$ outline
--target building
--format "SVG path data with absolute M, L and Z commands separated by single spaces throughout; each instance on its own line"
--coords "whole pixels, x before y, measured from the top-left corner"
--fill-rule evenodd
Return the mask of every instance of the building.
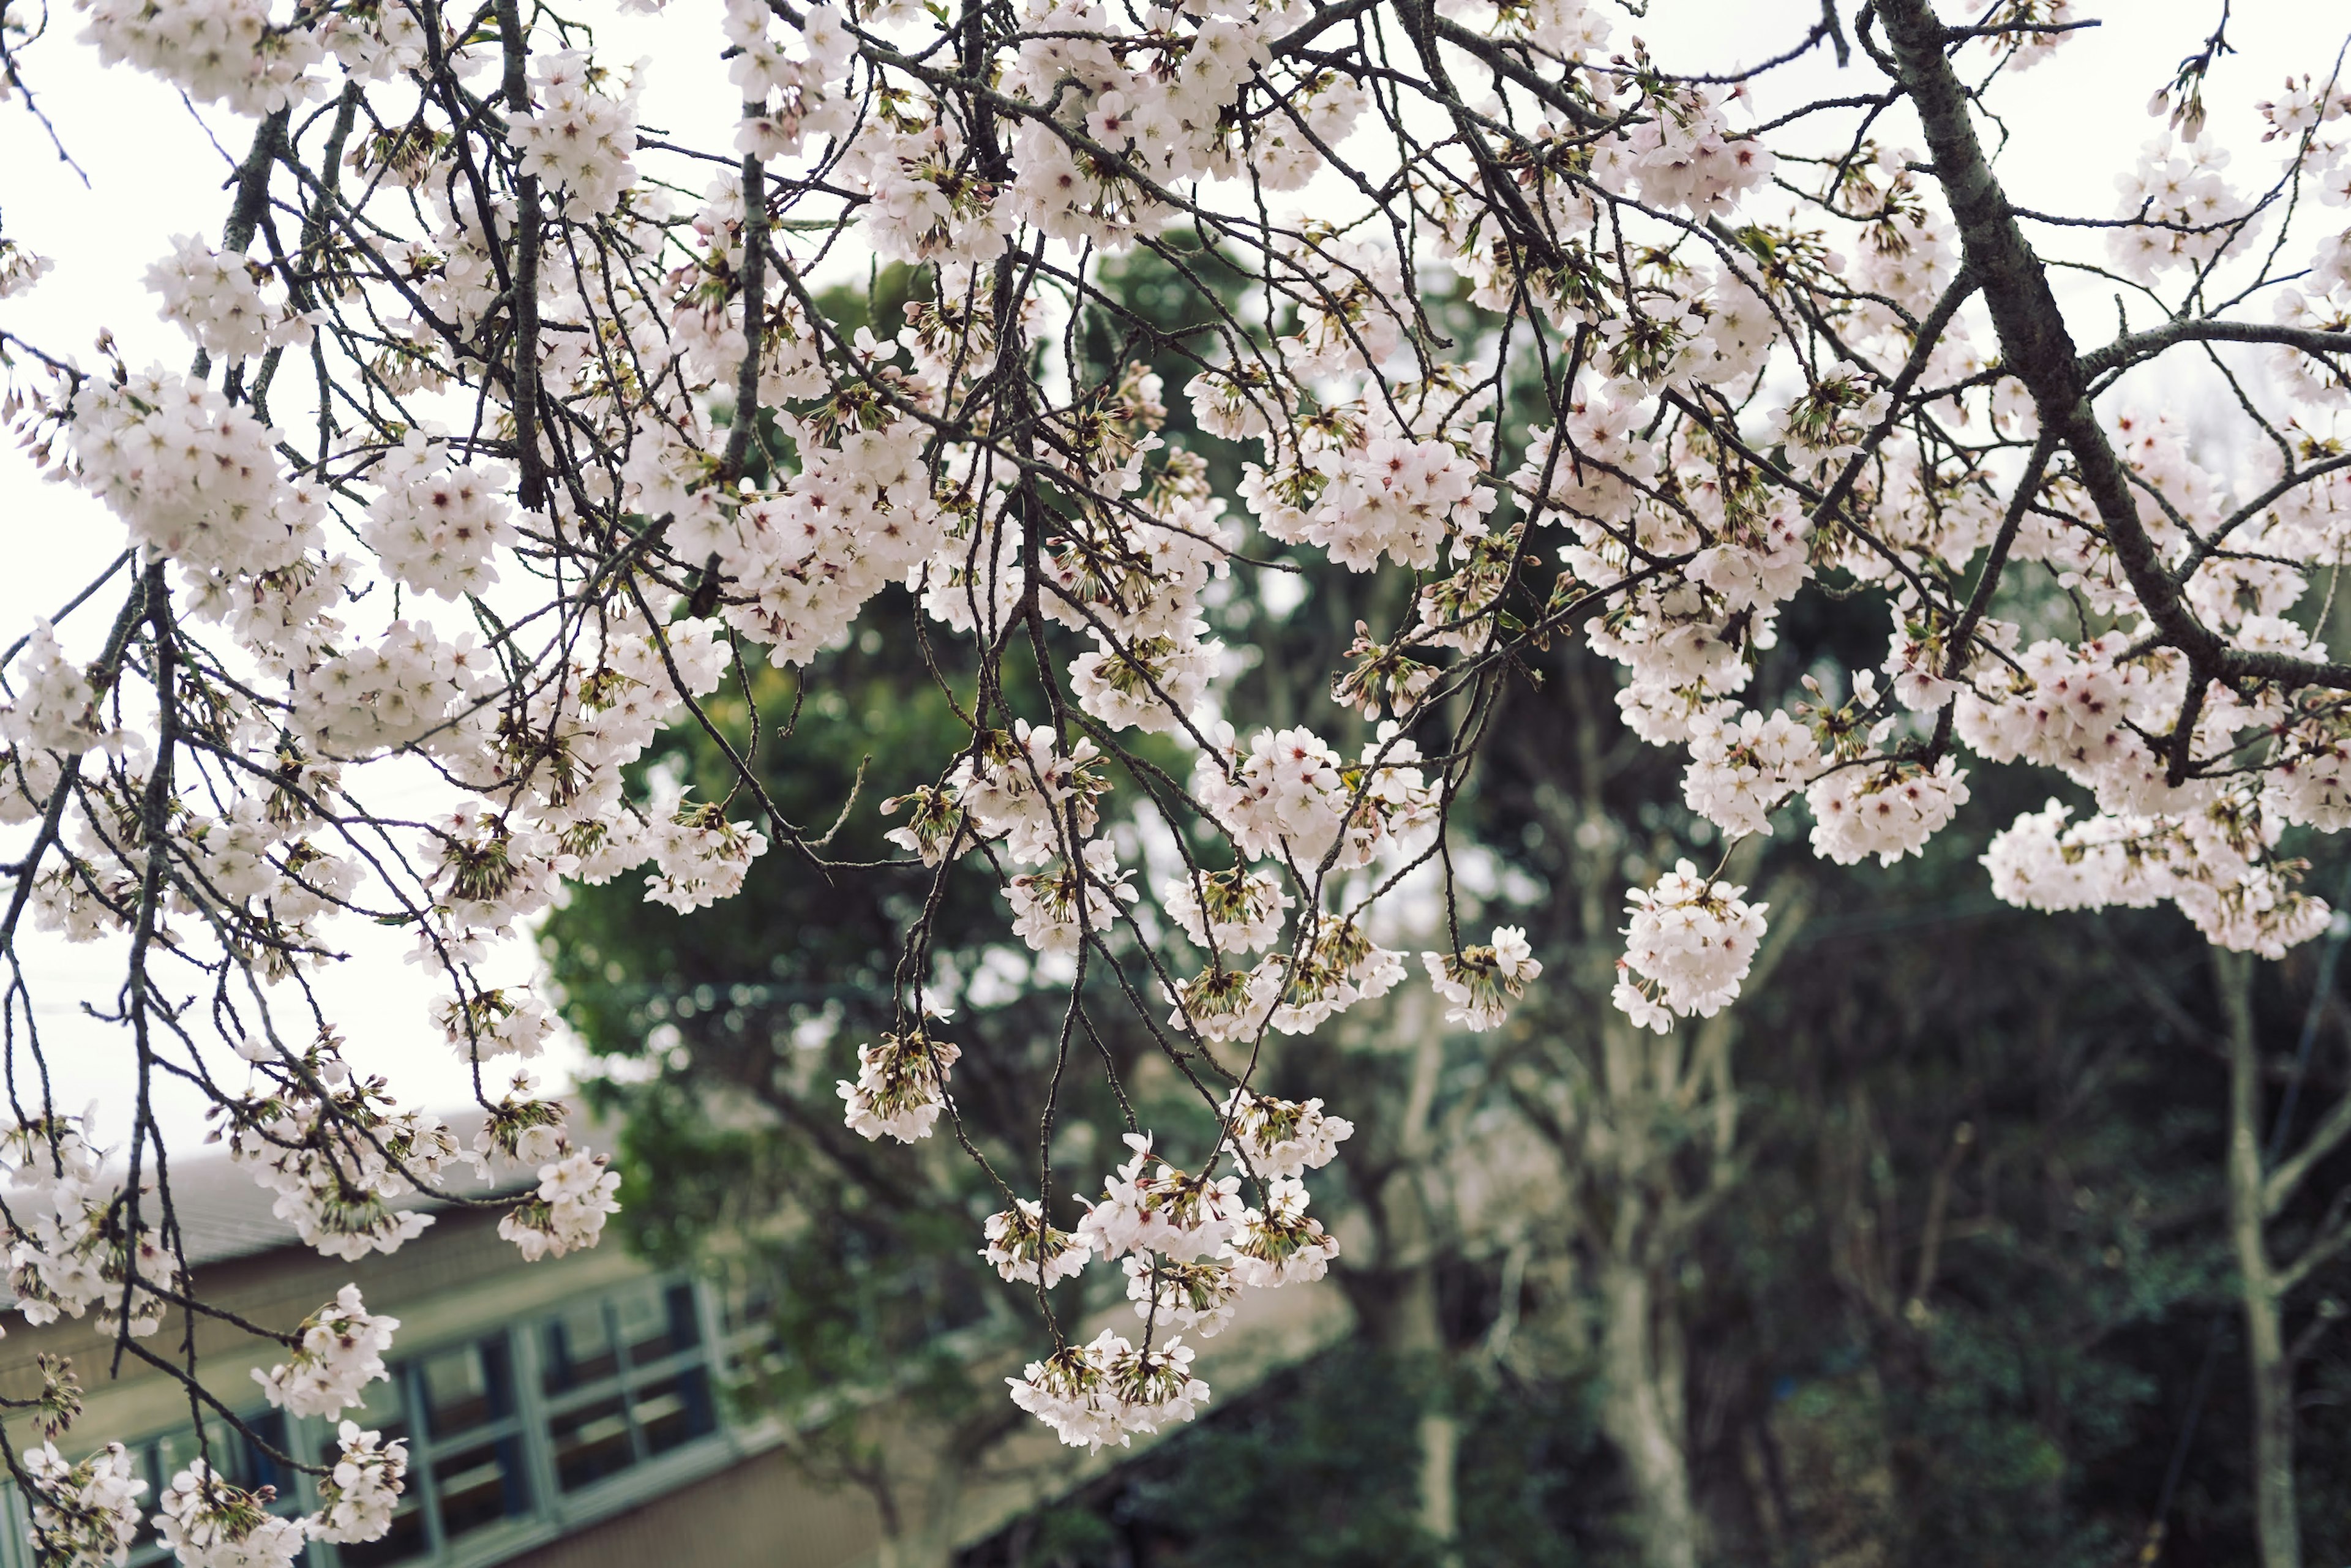
M 270 1212 L 270 1196 L 222 1158 L 180 1166 L 172 1185 L 198 1299 L 264 1325 L 291 1329 L 348 1281 L 359 1284 L 370 1311 L 400 1318 L 390 1377 L 351 1417 L 411 1445 L 407 1495 L 388 1537 L 364 1545 L 310 1544 L 303 1568 L 852 1568 L 872 1562 L 881 1535 L 875 1507 L 862 1491 L 817 1488 L 792 1463 L 789 1424 L 771 1416 L 752 1424 L 731 1418 L 726 1391 L 731 1360 L 750 1333 L 721 1292 L 701 1280 L 654 1272 L 612 1239 L 595 1249 L 528 1264 L 496 1232 L 496 1211 L 441 1207 L 431 1227 L 395 1253 L 349 1262 L 317 1256 Z M 69 1355 L 84 1389 L 85 1413 L 58 1446 L 72 1458 L 118 1439 L 135 1453 L 148 1482 L 147 1506 L 198 1451 L 197 1412 L 180 1380 L 129 1357 L 109 1376 L 114 1348 L 84 1320 L 32 1328 L 13 1321 L 0 1346 L 0 1396 L 23 1399 L 39 1389 L 38 1355 Z M 315 1506 L 309 1479 L 266 1450 L 316 1458 L 330 1448 L 334 1423 L 270 1410 L 252 1375 L 283 1354 L 227 1324 L 199 1321 L 194 1335 L 204 1388 L 261 1434 L 266 1448 L 207 1414 L 211 1462 L 240 1486 L 275 1486 L 287 1512 Z M 1327 1341 L 1345 1322 L 1335 1291 L 1308 1288 L 1271 1293 L 1216 1343 L 1201 1369 L 1230 1391 Z M 953 1537 L 974 1541 L 1088 1469 L 1040 1430 L 1019 1439 L 1029 1479 L 956 1497 Z M 1 1487 L 0 1568 L 32 1568 L 23 1498 Z M 181 1354 L 186 1328 L 177 1314 L 141 1346 L 166 1358 Z M 171 1560 L 148 1536 L 130 1561 L 137 1568 Z M 37 1440 L 12 1421 L 12 1442 Z

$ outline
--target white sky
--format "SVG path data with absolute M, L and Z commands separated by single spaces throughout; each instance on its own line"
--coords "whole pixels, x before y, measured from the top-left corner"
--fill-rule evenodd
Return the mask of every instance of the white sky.
M 18 106 L 0 103 L 0 230 L 58 264 L 31 295 L 0 303 L 0 323 L 92 363 L 90 346 L 101 327 L 113 330 L 131 365 L 185 363 L 186 340 L 157 319 L 141 277 L 176 233 L 216 236 L 226 204 L 221 185 L 251 128 L 222 113 L 193 119 L 173 89 L 126 69 L 99 73 L 93 54 L 70 40 L 79 18 L 60 5 L 51 37 L 22 57 L 34 89 L 90 187 L 52 157 L 43 134 Z M 2146 115 L 2147 99 L 2209 30 L 2218 0 L 2109 0 L 2105 27 L 2072 42 L 2031 73 L 2011 79 L 1995 99 L 2015 137 L 1999 168 L 2014 200 L 2024 206 L 2105 216 L 2115 203 L 2113 182 L 2161 125 Z M 402 960 L 398 936 L 346 922 L 337 938 L 355 955 L 320 982 L 363 1070 L 385 1071 L 405 1101 L 448 1110 L 468 1098 L 467 1075 L 424 1017 L 434 986 Z M 40 483 L 24 454 L 0 449 L 0 528 L 5 531 L 7 570 L 0 572 L 0 645 L 62 602 L 122 548 L 120 525 L 86 496 Z M 80 1001 L 110 1002 L 120 977 L 116 946 L 77 947 L 30 937 L 61 1106 L 99 1101 L 102 1140 L 127 1131 L 131 1084 L 127 1042 L 77 1015 Z M 640 120 L 682 142 L 725 147 L 727 133 L 695 134 L 733 118 L 711 0 L 674 0 L 666 15 L 607 26 L 600 56 L 611 66 L 650 56 Z M 2342 38 L 2313 33 L 2314 6 L 2260 0 L 2238 6 L 2230 35 L 2241 52 L 2217 68 L 2210 95 L 2214 137 L 2237 151 L 2241 184 L 2265 183 L 2273 164 L 2251 107 L 2293 69 L 2326 73 Z M 1778 53 L 1819 16 L 1812 0 L 1655 0 L 1646 20 L 1618 19 L 1613 47 L 1644 37 L 1661 64 L 1680 70 L 1730 69 Z M 1840 74 L 1823 53 L 1759 89 L 1758 112 L 1768 116 L 1813 96 L 1871 91 L 1879 79 L 1865 63 Z M 2067 301 L 2085 344 L 2111 332 L 2114 308 L 2103 292 L 2074 289 Z M 84 657 L 112 608 L 102 594 L 67 643 Z M 190 1128 L 202 1109 L 191 1093 L 166 1096 L 167 1124 Z M 1882 140 L 1917 141 L 1892 118 Z

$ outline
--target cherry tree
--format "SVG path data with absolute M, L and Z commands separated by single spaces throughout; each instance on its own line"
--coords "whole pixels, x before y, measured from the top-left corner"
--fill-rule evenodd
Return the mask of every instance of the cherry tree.
M 193 348 L 184 369 L 78 356 L 7 315 L 8 417 L 49 478 L 95 496 L 125 530 L 121 556 L 5 651 L 5 1207 L 15 1295 L 27 1321 L 90 1314 L 205 1401 L 193 1360 L 150 1346 L 167 1313 L 216 1312 L 191 1294 L 152 1084 L 180 1080 L 304 1241 L 345 1259 L 397 1249 L 494 1159 L 529 1171 L 500 1228 L 531 1259 L 595 1243 L 618 1183 L 527 1067 L 555 1029 L 549 998 L 498 976 L 499 943 L 580 883 L 642 873 L 648 899 L 684 913 L 728 898 L 763 856 L 808 877 L 894 877 L 909 891 L 893 1014 L 839 1095 L 867 1139 L 956 1139 L 1003 1198 L 971 1242 L 1039 1311 L 1036 1356 L 1008 1394 L 1071 1445 L 1099 1449 L 1189 1418 L 1211 1397 L 1192 1356 L 1238 1294 L 1320 1278 L 1339 1246 L 1312 1213 L 1312 1179 L 1350 1130 L 1345 1083 L 1294 1103 L 1253 1086 L 1263 1048 L 1404 987 L 1427 986 L 1458 1028 L 1494 1030 L 1541 974 L 1520 931 L 1461 927 L 1448 822 L 1527 650 L 1573 636 L 1621 666 L 1625 722 L 1686 760 L 1685 801 L 1730 841 L 1789 828 L 1837 863 L 1908 856 L 1954 820 L 1974 759 L 2041 768 L 2062 796 L 1983 846 L 1992 889 L 2041 910 L 2173 904 L 2220 949 L 2277 957 L 2326 925 L 2294 846 L 2351 821 L 2351 673 L 2319 640 L 2351 538 L 2351 461 L 2340 434 L 2351 340 L 2351 95 L 2322 59 L 2257 106 L 2263 134 L 2235 165 L 2207 123 L 2216 33 L 2153 103 L 2158 131 L 2109 212 L 2040 214 L 2010 202 L 1988 143 L 2001 87 L 2057 50 L 2098 47 L 2066 0 L 2001 0 L 1960 24 L 1917 0 L 1823 5 L 1773 61 L 1739 76 L 1677 74 L 1611 5 L 1582 0 L 1209 0 L 1172 7 L 676 0 L 659 21 L 667 48 L 722 55 L 740 103 L 714 124 L 653 132 L 593 29 L 641 24 L 519 2 L 77 0 L 80 44 L 252 126 L 216 235 L 152 236 L 149 287 Z M 791 753 L 791 716 L 751 701 L 758 660 L 805 672 L 861 629 L 914 643 L 968 739 L 839 806 L 891 814 L 896 862 L 839 862 L 829 824 L 780 813 L 754 761 Z M 1068 994 L 1033 1149 L 984 1145 L 957 1117 L 959 975 L 938 961 L 946 888 L 964 878 L 999 891 L 1001 925 Z M 1216 607 L 1313 555 L 1401 586 L 1330 682 L 1360 747 L 1233 709 Z M 1661 1035 L 1735 1006 L 1773 912 L 1694 861 L 1628 890 L 1615 1008 Z M 364 1541 L 386 1529 L 405 1452 L 347 1422 L 319 1514 L 285 1521 L 197 1462 L 155 1500 L 154 1530 L 187 1563 L 290 1561 L 306 1538 Z M 485 1120 L 471 1141 L 351 1067 L 318 977 L 363 920 L 413 941 L 416 1036 L 469 1063 Z M 110 1150 L 47 1092 L 31 933 L 105 946 L 122 979 L 89 1003 L 134 1060 L 141 1088 L 128 1141 Z M 1110 984 L 1219 1130 L 1193 1148 L 1137 1123 L 1108 1174 L 1051 1165 L 1060 1085 L 1111 1068 L 1091 975 Z M 56 1445 L 5 1452 L 48 1562 L 120 1561 L 146 1505 L 119 1451 L 70 1465 Z M 395 1326 L 348 1291 L 284 1340 L 267 1397 L 315 1416 L 357 1406 Z M 1883 663 L 1757 689 L 1777 615 L 1808 593 L 1886 619 Z M 904 320 L 844 334 L 814 291 L 876 257 L 918 269 Z M 1196 285 L 1196 325 L 1172 339 L 1102 286 L 1104 266 L 1139 250 Z M 637 761 L 668 725 L 699 728 L 735 774 L 714 799 Z M 1127 1277 L 1134 1322 L 1073 1323 L 1050 1287 L 1090 1268 Z M 1159 432 L 1172 397 L 1246 464 L 1238 486 Z M 1759 110 L 1778 75 L 1833 55 L 1855 90 Z M 2192 444 L 2161 388 L 2216 385 L 2231 438 Z M 5 81 L 37 122 L 45 39 L 16 33 Z M 40 286 L 39 235 L 0 239 L 0 298 Z M 1391 950 L 1399 903 L 1435 908 L 1433 950 Z M 2111 328 L 2060 305 L 2068 277 L 2095 279 Z M 2269 1561 L 2291 1562 L 2292 1511 L 2263 1507 Z M 1442 336 L 1424 301 L 1461 299 L 1477 329 Z M 62 1370 L 39 1403 L 54 1437 L 74 1405 Z M 1143 352 L 1181 354 L 1189 381 L 1164 385 Z

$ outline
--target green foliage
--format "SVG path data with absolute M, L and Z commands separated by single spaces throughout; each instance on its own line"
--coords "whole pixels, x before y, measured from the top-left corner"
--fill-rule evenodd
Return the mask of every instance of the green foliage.
M 1168 1439 L 1134 1464 L 966 1553 L 964 1568 L 1105 1568 L 1146 1561 L 1156 1568 L 1438 1568 L 1446 1555 L 1419 1519 L 1420 1413 L 1436 1388 L 1429 1367 L 1347 1345 L 1276 1377 L 1238 1403 Z M 1611 1492 L 1611 1477 L 1588 1413 L 1588 1385 L 1516 1387 L 1474 1402 L 1463 1414 L 1460 1563 L 1467 1568 L 1562 1568 L 1624 1563 L 1623 1545 L 1589 1524 Z

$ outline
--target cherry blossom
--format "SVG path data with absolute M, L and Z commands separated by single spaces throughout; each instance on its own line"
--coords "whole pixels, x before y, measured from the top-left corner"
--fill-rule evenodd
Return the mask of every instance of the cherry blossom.
M 1435 991 L 1448 1003 L 1447 1020 L 1480 1032 L 1499 1027 L 1507 1016 L 1507 1001 L 1523 995 L 1525 987 L 1541 974 L 1542 964 L 1532 958 L 1523 927 L 1497 927 L 1490 944 L 1468 946 L 1455 954 L 1425 953 L 1422 957 Z
M 1050 1171 L 984 1223 L 984 1258 L 1030 1295 L 1118 1258 L 1144 1338 L 1053 1343 L 1012 1392 L 1071 1443 L 1099 1448 L 1185 1417 L 1207 1396 L 1174 1334 L 1214 1333 L 1243 1290 L 1319 1277 L 1335 1251 L 1301 1185 L 1353 1132 L 1344 1084 L 1296 1103 L 1257 1092 L 1257 1055 L 1412 985 L 1391 914 L 1434 877 L 1455 909 L 1459 821 L 1512 691 L 1571 643 L 1614 668 L 1594 721 L 1661 750 L 1681 795 L 1622 873 L 1633 887 L 1614 1005 L 1660 1032 L 1734 1003 L 1765 931 L 1765 908 L 1684 853 L 1752 854 L 1802 795 L 1811 831 L 1770 852 L 1886 867 L 1971 825 L 1980 763 L 2038 769 L 2064 798 L 1972 843 L 1996 895 L 2044 911 L 2171 904 L 2214 945 L 2278 956 L 2325 926 L 2299 839 L 2351 825 L 2351 681 L 2324 643 L 2333 576 L 2351 559 L 2343 339 L 2351 305 L 2351 93 L 2302 71 L 2252 108 L 2261 141 L 2226 146 L 2207 56 L 2177 72 L 2109 210 L 1988 225 L 1967 204 L 2010 203 L 1981 133 L 2003 81 L 2085 36 L 2064 0 L 1954 31 L 1922 0 L 1868 7 L 1865 95 L 1762 114 L 1741 81 L 1693 78 L 1603 0 L 1456 1 L 1396 28 L 1249 0 L 1148 14 L 1061 0 L 954 19 L 910 6 L 725 5 L 674 37 L 722 57 L 731 93 L 701 125 L 640 127 L 646 72 L 599 53 L 590 19 L 507 10 L 462 25 L 392 5 L 274 11 L 259 0 L 78 0 L 83 45 L 245 129 L 217 231 L 130 236 L 183 364 L 139 369 L 110 334 L 86 360 L 11 315 L 5 415 L 36 465 L 112 517 L 122 558 L 96 581 L 64 586 L 0 665 L 0 822 L 23 926 L 121 958 L 120 982 L 73 1009 L 8 946 L 27 998 L 155 1040 L 162 961 L 220 1001 L 166 1028 L 231 1156 L 309 1247 L 348 1260 L 402 1246 L 462 1173 L 520 1167 L 499 1230 L 533 1259 L 595 1243 L 621 1180 L 534 1077 L 483 1078 L 472 1145 L 352 1065 L 313 985 L 358 922 L 400 930 L 417 977 L 404 1025 L 472 1064 L 545 1056 L 560 1001 L 498 966 L 577 885 L 635 876 L 663 921 L 694 922 L 767 875 L 903 877 L 908 914 L 885 1032 L 837 1087 L 850 1129 L 912 1143 L 935 1133 L 962 1049 L 927 1032 L 943 951 L 998 946 L 1044 987 L 1110 970 L 1222 1128 L 1203 1169 L 1178 1170 L 1144 1131 L 1071 1232 L 1050 1227 Z M 143 1334 L 184 1282 L 162 1242 L 162 1131 L 145 1113 L 112 1156 L 26 1082 L 4 1155 L 11 1288 L 28 1322 L 98 1313 Z M 933 756 L 888 758 L 833 810 L 887 815 L 893 865 L 852 864 L 768 795 L 804 699 L 824 704 L 852 650 L 893 645 L 921 658 L 958 727 Z M 335 1416 L 377 1375 L 391 1324 L 348 1293 L 302 1324 L 262 1383 L 287 1408 Z M 1300 581 L 1361 583 L 1325 711 L 1262 702 L 1246 674 Z M 1543 977 L 1536 920 L 1420 956 L 1447 1028 L 1493 1030 Z M 172 1479 L 163 1525 L 186 1562 L 284 1561 L 302 1534 L 200 1468 Z M 51 1448 L 30 1457 L 36 1527 L 89 1559 L 124 1551 L 137 1489 L 114 1458 L 68 1469 Z M 347 1426 L 317 1533 L 357 1542 L 386 1528 L 405 1452 Z M 2105 266 L 2140 286 L 2112 331 L 2058 316 L 2048 272 Z M 1189 288 L 1180 370 L 1114 289 L 1146 262 Z M 848 258 L 904 266 L 906 305 L 837 320 L 835 277 Z M 2215 429 L 2165 378 L 2233 343 Z M 0 298 L 14 304 L 50 267 L 19 235 L 0 238 Z
M 1337 1145 L 1353 1134 L 1353 1124 L 1343 1118 L 1324 1113 L 1322 1101 L 1291 1102 L 1235 1087 L 1218 1108 L 1230 1128 L 1231 1145 L 1251 1174 L 1274 1179 L 1300 1177 L 1304 1171 L 1327 1166 L 1337 1155 Z
M 1039 1202 L 1020 1198 L 1011 1209 L 991 1215 L 983 1227 L 987 1244 L 981 1254 L 1007 1281 L 1038 1282 L 1048 1288 L 1081 1272 L 1088 1260 L 1089 1247 L 1070 1233 L 1045 1225 Z
M 136 1500 L 148 1490 L 148 1483 L 138 1477 L 138 1463 L 120 1443 L 111 1443 L 78 1464 L 68 1465 L 52 1441 L 24 1451 L 22 1463 L 33 1487 L 29 1500 L 32 1543 L 47 1560 L 78 1563 L 123 1563 L 137 1540 L 141 1516 Z
M 870 1141 L 886 1135 L 909 1144 L 929 1135 L 944 1105 L 947 1071 L 961 1058 L 960 1047 L 918 1030 L 904 1034 L 885 1035 L 880 1043 L 859 1049 L 860 1073 L 856 1082 L 840 1081 L 837 1091 L 846 1104 L 846 1124 Z
M 330 1542 L 360 1542 L 380 1539 L 390 1531 L 408 1466 L 405 1440 L 381 1443 L 380 1432 L 361 1429 L 354 1421 L 339 1423 L 336 1456 L 329 1473 L 319 1485 L 320 1510 L 307 1521 L 313 1538 Z
M 345 1285 L 335 1300 L 304 1321 L 292 1360 L 253 1374 L 273 1405 L 301 1416 L 339 1416 L 344 1409 L 365 1403 L 365 1385 L 389 1376 L 381 1357 L 399 1325 L 398 1319 L 368 1313 L 356 1286 Z
M 1627 946 L 1614 992 L 1614 1003 L 1638 1023 L 1664 1031 L 1674 1016 L 1711 1016 L 1735 998 L 1764 933 L 1766 905 L 1744 903 L 1745 888 L 1707 877 L 1685 859 L 1648 889 L 1633 891 L 1628 899 Z
M 289 1568 L 301 1551 L 308 1534 L 304 1521 L 275 1515 L 267 1508 L 274 1495 L 269 1488 L 249 1492 L 222 1479 L 206 1461 L 199 1458 L 176 1475 L 159 1498 L 156 1521 L 157 1537 L 185 1568 Z

